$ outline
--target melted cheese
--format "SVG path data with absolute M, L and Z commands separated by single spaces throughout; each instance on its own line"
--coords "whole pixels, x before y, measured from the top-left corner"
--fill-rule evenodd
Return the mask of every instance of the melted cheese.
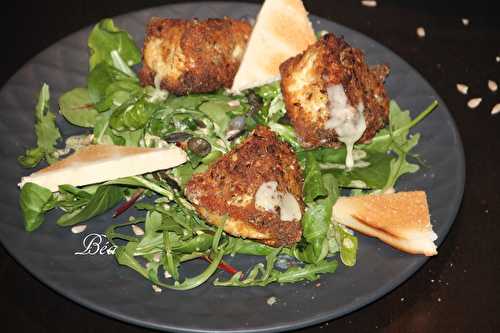
M 345 164 L 347 169 L 351 169 L 354 164 L 353 151 L 354 143 L 360 139 L 366 129 L 366 123 L 363 115 L 364 105 L 360 102 L 356 108 L 350 105 L 346 94 L 342 85 L 338 84 L 336 85 L 332 85 L 327 88 L 327 92 L 329 101 L 329 106 L 330 118 L 326 121 L 325 126 L 326 129 L 334 129 L 338 135 L 339 141 L 345 143 L 347 152 Z
M 256 193 L 255 198 L 255 207 L 258 209 L 273 213 L 277 213 L 279 207 L 280 220 L 285 221 L 301 220 L 302 215 L 299 203 L 293 195 L 287 192 L 283 193 L 277 190 L 278 185 L 276 181 L 269 181 L 261 184 Z

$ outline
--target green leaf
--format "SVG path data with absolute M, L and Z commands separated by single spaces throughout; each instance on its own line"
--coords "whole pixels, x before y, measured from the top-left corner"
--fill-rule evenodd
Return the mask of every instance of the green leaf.
M 20 204 L 24 219 L 25 231 L 31 232 L 38 228 L 44 221 L 44 214 L 49 210 L 53 208 L 53 195 L 51 191 L 34 183 L 27 183 L 22 186 L 20 197 Z
M 332 227 L 335 233 L 335 238 L 340 251 L 340 257 L 343 264 L 347 266 L 354 266 L 356 262 L 357 251 L 358 247 L 358 239 L 348 231 L 342 226 L 336 223 L 332 223 Z
M 164 196 L 169 200 L 172 200 L 174 197 L 174 195 L 170 188 L 164 186 L 158 182 L 150 180 L 140 176 L 133 176 L 131 177 L 121 178 L 106 182 L 104 185 L 121 185 L 137 187 L 145 188 Z
M 294 283 L 306 280 L 310 281 L 314 281 L 319 278 L 319 274 L 333 273 L 337 270 L 338 264 L 336 260 L 329 261 L 323 260 L 315 264 L 308 264 L 303 267 L 290 267 L 287 271 L 283 272 L 275 273 L 275 278 L 278 283 Z
M 110 65 L 114 65 L 111 53 L 112 51 L 116 51 L 128 67 L 137 64 L 141 61 L 141 55 L 140 51 L 135 44 L 131 36 L 126 32 L 116 27 L 111 19 L 103 19 L 95 26 L 90 34 L 88 41 L 88 45 L 91 51 L 91 55 L 89 60 L 90 70 L 100 63 L 105 62 Z
M 306 160 L 304 174 L 304 186 L 303 190 L 304 196 L 304 202 L 309 203 L 313 202 L 317 197 L 324 196 L 328 195 L 327 189 L 324 187 L 322 177 L 321 171 L 317 162 L 312 152 L 308 152 L 305 156 L 306 156 Z
M 44 157 L 49 164 L 50 164 L 58 160 L 51 155 L 56 150 L 55 146 L 61 135 L 55 123 L 55 115 L 50 111 L 49 104 L 50 99 L 49 86 L 44 83 L 40 91 L 35 112 L 35 132 L 37 139 L 37 147 L 28 149 L 24 155 L 18 158 L 19 163 L 24 167 L 35 167 Z
M 87 205 L 83 208 L 71 213 L 63 215 L 58 219 L 57 224 L 61 226 L 71 226 L 90 219 L 96 216 L 101 215 L 115 206 L 123 199 L 123 188 L 118 186 L 102 185 L 97 190 L 95 193 L 90 199 Z
M 135 131 L 144 127 L 154 112 L 158 109 L 158 105 L 147 102 L 143 96 L 140 100 L 132 100 L 123 104 L 114 111 L 113 112 L 110 119 L 110 127 L 118 131 Z
M 59 102 L 60 112 L 67 121 L 77 126 L 90 128 L 94 127 L 99 113 L 94 107 L 93 103 L 91 102 L 88 90 L 84 88 L 76 88 L 68 92 L 67 92 L 60 97 Z
M 106 63 L 99 63 L 89 74 L 87 78 L 87 86 L 89 93 L 90 100 L 94 103 L 99 111 L 105 111 L 107 107 L 111 107 L 114 100 L 121 101 L 126 97 L 128 98 L 131 92 L 141 90 L 136 79 L 132 78 L 119 70 Z M 121 96 L 117 94 L 117 91 L 122 91 L 127 93 L 127 96 Z
M 303 228 L 303 237 L 306 242 L 305 246 L 295 246 L 294 255 L 299 259 L 308 263 L 317 263 L 324 259 L 328 254 L 328 232 L 331 222 L 332 208 L 339 195 L 339 191 L 337 183 L 334 177 L 330 174 L 326 174 L 321 177 L 328 194 L 325 198 L 318 199 L 314 202 L 309 204 L 301 221 Z
M 215 125 L 215 130 L 218 135 L 222 138 L 224 138 L 230 121 L 231 119 L 228 113 L 232 108 L 226 103 L 228 101 L 214 100 L 203 103 L 199 107 L 199 111 L 203 112 Z

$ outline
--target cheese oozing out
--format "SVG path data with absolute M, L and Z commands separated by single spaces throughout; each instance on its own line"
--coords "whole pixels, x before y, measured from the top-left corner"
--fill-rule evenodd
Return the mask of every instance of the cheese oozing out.
M 277 213 L 277 208 L 279 208 L 280 220 L 285 221 L 289 221 L 300 220 L 302 216 L 300 206 L 295 197 L 290 192 L 279 192 L 277 188 L 278 186 L 276 180 L 262 183 L 255 194 L 255 207 L 262 210 L 273 213 Z
M 345 164 L 347 169 L 351 169 L 354 164 L 353 151 L 354 143 L 360 139 L 366 129 L 366 124 L 363 113 L 364 109 L 364 105 L 360 102 L 356 108 L 350 105 L 342 84 L 341 84 L 327 86 L 328 101 L 329 100 L 328 106 L 330 114 L 330 118 L 326 121 L 325 126 L 326 129 L 334 129 L 338 135 L 338 139 L 346 145 L 346 150 L 347 152 Z

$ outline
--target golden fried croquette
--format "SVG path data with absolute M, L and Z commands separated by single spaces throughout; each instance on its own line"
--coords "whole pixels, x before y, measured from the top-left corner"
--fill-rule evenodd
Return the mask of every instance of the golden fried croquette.
M 197 20 L 168 19 L 152 18 L 148 25 L 143 50 L 143 67 L 140 72 L 141 82 L 145 85 L 153 85 L 157 74 L 162 88 L 178 95 L 193 93 L 211 92 L 223 87 L 230 88 L 241 61 L 252 28 L 248 22 L 229 18 L 219 19 Z
M 186 187 L 186 196 L 195 206 L 200 215 L 213 225 L 220 225 L 225 220 L 224 229 L 227 233 L 237 236 L 253 239 L 272 246 L 278 246 L 292 244 L 300 240 L 301 234 L 301 226 L 300 221 L 304 208 L 302 197 L 302 188 L 303 184 L 301 170 L 295 155 L 288 144 L 280 141 L 272 131 L 265 127 L 259 126 L 242 144 L 228 153 L 212 165 L 206 172 L 195 174 Z M 276 208 L 272 202 L 277 199 L 284 201 L 292 201 L 291 205 L 276 203 Z M 266 196 L 265 191 L 273 193 L 274 197 Z
M 342 112 L 348 107 L 352 110 L 354 119 L 356 110 L 363 112 L 366 129 L 362 128 L 356 141 L 363 144 L 373 138 L 377 131 L 387 124 L 389 112 L 389 100 L 382 84 L 389 70 L 386 65 L 378 65 L 372 68 L 367 65 L 362 51 L 352 47 L 342 39 L 330 33 L 324 36 L 302 53 L 284 62 L 280 67 L 280 71 L 282 79 L 281 86 L 288 115 L 304 147 L 310 148 L 322 146 L 331 147 L 340 147 L 339 134 L 330 124 L 336 121 L 335 117 L 341 116 L 334 107 L 337 103 L 332 96 L 339 96 L 344 102 Z

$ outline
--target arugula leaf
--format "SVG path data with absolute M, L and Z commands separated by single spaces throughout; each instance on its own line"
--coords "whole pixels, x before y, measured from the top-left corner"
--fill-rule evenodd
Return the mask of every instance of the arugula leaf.
M 44 83 L 40 91 L 35 112 L 35 132 L 37 139 L 37 147 L 26 150 L 26 153 L 18 158 L 19 163 L 24 167 L 30 168 L 36 166 L 44 157 L 49 164 L 51 164 L 57 160 L 52 154 L 56 150 L 55 146 L 61 135 L 55 123 L 55 115 L 50 111 L 49 102 L 50 101 L 49 86 Z
M 356 262 L 357 251 L 358 247 L 358 239 L 352 234 L 343 226 L 335 222 L 333 222 L 330 227 L 333 233 L 332 237 L 335 237 L 336 243 L 340 252 L 340 257 L 343 264 L 347 266 L 354 266 Z
M 420 137 L 418 133 L 410 136 L 408 131 L 433 111 L 438 103 L 434 102 L 415 118 L 411 119 L 408 111 L 402 111 L 395 102 L 391 100 L 390 107 L 390 123 L 388 129 L 382 129 L 372 140 L 370 144 L 355 145 L 356 150 L 366 153 L 366 156 L 357 161 L 354 168 L 350 170 L 346 170 L 343 162 L 346 154 L 345 146 L 338 149 L 328 148 L 321 148 L 310 151 L 318 162 L 323 172 L 330 173 L 336 177 L 341 187 L 383 190 L 393 187 L 401 175 L 418 171 L 418 165 L 408 162 L 407 158 L 411 153 L 411 149 L 415 147 Z M 298 152 L 298 157 L 302 162 L 305 158 L 305 152 Z
M 273 276 L 278 283 L 294 283 L 306 280 L 310 281 L 314 281 L 319 278 L 319 274 L 333 273 L 337 270 L 338 264 L 336 260 L 326 261 L 328 260 L 323 260 L 315 264 L 308 264 L 303 267 L 292 267 L 284 272 L 274 273 Z
M 304 202 L 309 203 L 313 202 L 317 197 L 324 196 L 328 194 L 327 190 L 323 184 L 322 175 L 321 171 L 317 162 L 312 152 L 307 152 L 305 156 L 306 161 L 305 165 L 304 176 L 304 185 L 303 189 L 304 197 Z
M 77 210 L 63 215 L 58 219 L 57 224 L 61 226 L 71 226 L 90 219 L 103 213 L 111 209 L 123 199 L 124 192 L 123 187 L 107 185 L 102 185 L 96 191 L 85 206 Z
M 38 185 L 34 183 L 27 183 L 22 186 L 20 197 L 20 204 L 24 219 L 25 231 L 31 232 L 38 228 L 44 221 L 44 214 L 54 207 L 54 198 L 52 193 L 50 190 Z
M 98 112 L 95 108 L 90 98 L 88 90 L 84 88 L 76 88 L 67 92 L 60 97 L 59 102 L 60 112 L 67 121 L 77 126 L 91 128 L 95 126 L 98 115 Z
M 141 55 L 140 51 L 135 44 L 131 36 L 126 32 L 115 26 L 113 20 L 108 18 L 102 20 L 95 26 L 90 34 L 88 41 L 88 45 L 91 51 L 91 55 L 89 61 L 90 70 L 100 63 L 105 62 L 113 66 L 114 64 L 111 52 L 115 51 L 119 54 L 128 67 L 137 64 L 141 61 Z
M 140 176 L 130 176 L 132 177 L 121 178 L 106 182 L 104 185 L 121 185 L 145 188 L 164 196 L 169 200 L 172 200 L 174 197 L 174 195 L 170 188 L 168 188 L 158 182 L 151 180 L 145 178 Z
M 339 195 L 339 191 L 337 183 L 334 177 L 330 174 L 326 174 L 322 176 L 323 183 L 328 193 L 327 197 L 319 199 L 314 202 L 310 203 L 306 209 L 302 222 L 303 230 L 303 237 L 306 242 L 305 246 L 296 245 L 293 254 L 302 261 L 309 263 L 317 263 L 324 259 L 328 254 L 328 232 L 331 222 L 332 208 Z

